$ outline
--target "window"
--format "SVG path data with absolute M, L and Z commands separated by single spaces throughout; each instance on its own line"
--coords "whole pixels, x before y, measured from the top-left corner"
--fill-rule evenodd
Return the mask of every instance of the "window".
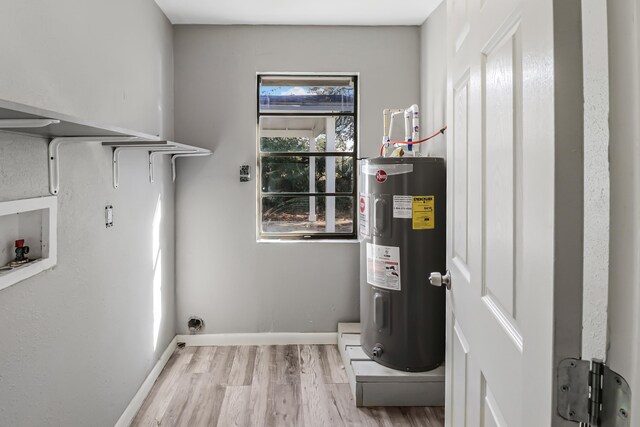
M 261 239 L 308 239 L 355 238 L 357 127 L 357 76 L 291 76 L 260 75 L 258 80 L 258 232 Z

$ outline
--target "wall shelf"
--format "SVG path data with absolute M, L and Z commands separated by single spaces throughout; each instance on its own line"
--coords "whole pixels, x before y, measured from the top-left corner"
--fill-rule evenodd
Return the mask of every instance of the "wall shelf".
M 120 153 L 127 150 L 147 150 L 149 154 L 149 180 L 153 183 L 153 159 L 159 155 L 172 155 L 172 176 L 175 181 L 175 157 L 206 156 L 213 154 L 209 149 L 163 140 L 157 136 L 111 126 L 105 126 L 74 117 L 5 100 L 0 100 L 0 130 L 10 132 L 45 138 L 49 140 L 48 154 L 50 193 L 56 196 L 59 192 L 60 147 L 79 143 L 98 142 L 113 148 L 113 180 L 114 188 L 118 188 L 118 164 Z
M 57 197 L 53 196 L 2 202 L 0 202 L 0 235 L 3 239 L 0 243 L 0 268 L 0 290 L 1 290 L 55 266 L 57 262 Z M 28 257 L 33 260 L 25 264 L 8 270 L 3 269 L 14 257 L 13 247 L 14 241 L 20 239 L 25 239 L 25 244 L 31 248 Z

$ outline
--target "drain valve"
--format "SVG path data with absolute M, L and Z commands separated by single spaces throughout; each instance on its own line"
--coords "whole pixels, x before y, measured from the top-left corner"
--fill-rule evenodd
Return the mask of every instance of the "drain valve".
M 377 358 L 381 357 L 381 356 L 383 352 L 383 348 L 382 344 L 376 343 L 378 344 L 375 344 L 372 350 L 372 355 Z

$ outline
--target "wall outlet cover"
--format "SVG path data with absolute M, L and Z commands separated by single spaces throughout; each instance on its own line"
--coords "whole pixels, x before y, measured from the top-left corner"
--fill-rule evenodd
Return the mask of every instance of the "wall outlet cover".
M 240 168 L 240 182 L 246 182 L 250 181 L 251 177 L 250 170 L 250 166 L 248 165 L 241 165 Z
M 109 228 L 113 226 L 113 206 L 108 204 L 105 208 L 105 220 L 106 228 Z

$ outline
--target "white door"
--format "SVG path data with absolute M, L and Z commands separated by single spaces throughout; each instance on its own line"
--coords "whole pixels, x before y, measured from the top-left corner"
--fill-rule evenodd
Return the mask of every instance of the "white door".
M 565 424 L 556 414 L 554 372 L 559 359 L 580 356 L 582 277 L 582 79 L 579 0 L 447 0 L 448 119 L 451 131 L 448 140 L 448 229 L 447 246 L 451 285 L 447 300 L 447 370 L 446 421 L 448 426 L 484 426 L 539 427 Z

